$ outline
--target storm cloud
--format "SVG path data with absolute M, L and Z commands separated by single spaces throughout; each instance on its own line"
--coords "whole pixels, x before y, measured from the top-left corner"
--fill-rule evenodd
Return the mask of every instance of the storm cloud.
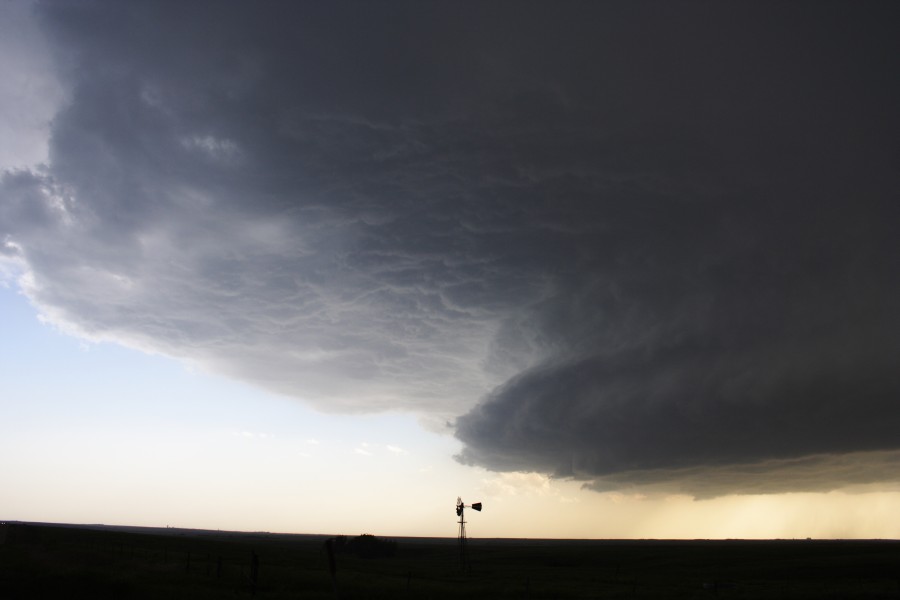
M 464 446 L 458 460 L 496 470 L 536 471 L 586 480 L 595 490 L 668 482 L 698 495 L 833 487 L 894 479 L 900 427 L 900 294 L 897 192 L 900 89 L 894 7 L 873 3 L 747 4 L 542 3 L 270 3 L 46 3 L 35 6 L 66 99 L 52 121 L 47 164 L 4 171 L 0 199 L 2 255 L 22 271 L 22 288 L 51 320 L 83 335 L 164 353 L 333 411 L 412 411 L 433 422 L 450 421 Z M 855 479 L 833 465 L 857 464 Z

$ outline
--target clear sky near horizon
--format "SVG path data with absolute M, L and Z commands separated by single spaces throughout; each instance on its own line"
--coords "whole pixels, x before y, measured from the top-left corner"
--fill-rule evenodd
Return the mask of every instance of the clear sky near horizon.
M 454 536 L 456 496 L 485 505 L 468 519 L 474 537 L 617 538 L 900 538 L 900 296 L 898 218 L 900 68 L 892 5 L 874 2 L 752 3 L 437 3 L 47 2 L 18 1 L 0 5 L 0 519 L 313 533 Z

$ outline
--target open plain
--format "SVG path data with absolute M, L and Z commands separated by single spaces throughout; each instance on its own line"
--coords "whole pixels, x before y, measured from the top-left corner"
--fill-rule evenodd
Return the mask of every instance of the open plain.
M 455 538 L 396 538 L 396 551 L 391 556 L 364 558 L 345 551 L 335 554 L 336 574 L 332 579 L 324 536 L 150 528 L 7 523 L 0 526 L 0 598 L 54 598 L 129 599 L 170 598 L 286 598 L 434 598 L 900 598 L 900 541 L 786 540 L 758 541 L 732 540 L 551 540 L 475 539 L 469 540 L 470 570 L 461 571 Z

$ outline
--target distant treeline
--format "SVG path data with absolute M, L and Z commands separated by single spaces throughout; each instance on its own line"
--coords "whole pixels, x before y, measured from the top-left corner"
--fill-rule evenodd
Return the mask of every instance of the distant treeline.
M 397 545 L 396 541 L 380 539 L 371 534 L 363 534 L 350 539 L 345 536 L 337 536 L 334 540 L 334 546 L 335 552 L 351 554 L 361 558 L 381 558 L 395 556 Z

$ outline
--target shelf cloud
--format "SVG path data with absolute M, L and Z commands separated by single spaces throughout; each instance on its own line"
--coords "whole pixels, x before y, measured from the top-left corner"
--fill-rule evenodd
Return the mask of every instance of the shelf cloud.
M 21 286 L 49 320 L 80 334 L 165 354 L 335 412 L 408 411 L 452 430 L 463 444 L 458 460 L 498 471 L 524 471 L 578 478 L 597 491 L 652 484 L 701 496 L 830 488 L 895 479 L 900 423 L 900 294 L 897 192 L 900 86 L 894 7 L 882 4 L 751 5 L 566 4 L 338 3 L 319 4 L 39 2 L 34 9 L 64 99 L 50 124 L 47 163 L 6 169 L 0 180 L 0 258 L 22 272 Z

